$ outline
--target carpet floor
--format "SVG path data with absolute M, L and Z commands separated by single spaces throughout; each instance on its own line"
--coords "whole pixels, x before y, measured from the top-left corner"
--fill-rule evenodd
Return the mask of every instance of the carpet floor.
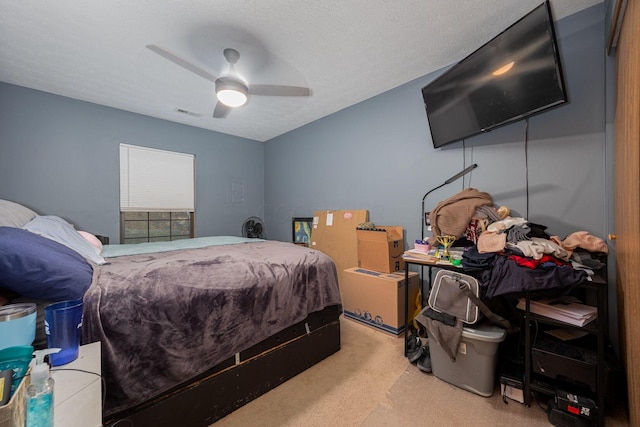
M 503 425 L 516 426 L 550 426 L 547 415 L 542 406 L 535 402 L 529 407 L 508 399 L 506 404 L 500 395 L 498 386 L 491 397 L 483 397 L 452 385 L 420 370 L 403 356 L 403 339 L 393 337 L 348 319 L 341 318 L 341 350 L 335 354 L 215 423 L 214 427 L 231 427 L 253 425 L 280 427 L 360 426 L 364 427 L 403 426 L 470 426 L 477 427 Z M 621 406 L 608 411 L 606 426 L 628 426 L 627 415 Z

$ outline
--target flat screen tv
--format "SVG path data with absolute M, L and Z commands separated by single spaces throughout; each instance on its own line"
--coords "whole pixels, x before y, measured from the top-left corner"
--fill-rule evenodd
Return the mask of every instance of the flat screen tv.
M 566 102 L 567 99 L 549 2 L 547 1 L 539 6 L 423 88 L 422 93 L 433 142 L 435 148 L 520 120 Z

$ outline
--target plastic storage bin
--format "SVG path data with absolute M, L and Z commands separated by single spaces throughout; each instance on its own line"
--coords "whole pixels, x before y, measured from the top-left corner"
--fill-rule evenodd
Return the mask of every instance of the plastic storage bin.
M 429 336 L 429 344 L 433 374 L 437 377 L 456 386 L 482 396 L 488 397 L 493 394 L 496 374 L 497 354 L 499 344 L 506 338 L 506 330 L 490 324 L 483 324 L 473 327 L 464 327 L 460 345 L 454 363 L 440 345 Z

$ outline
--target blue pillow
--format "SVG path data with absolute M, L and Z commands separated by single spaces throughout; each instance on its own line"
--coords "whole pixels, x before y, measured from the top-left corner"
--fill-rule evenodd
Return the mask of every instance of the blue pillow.
M 58 301 L 82 298 L 91 283 L 93 270 L 91 266 L 81 255 L 64 245 L 52 240 L 19 228 L 9 227 L 0 227 L 0 288 L 8 289 L 26 297 Z

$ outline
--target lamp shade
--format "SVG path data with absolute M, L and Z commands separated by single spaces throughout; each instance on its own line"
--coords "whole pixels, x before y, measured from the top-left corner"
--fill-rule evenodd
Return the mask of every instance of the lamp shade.
M 244 105 L 247 100 L 248 89 L 243 83 L 235 79 L 227 78 L 221 78 L 216 80 L 216 95 L 219 101 L 225 105 L 231 107 L 238 107 Z

